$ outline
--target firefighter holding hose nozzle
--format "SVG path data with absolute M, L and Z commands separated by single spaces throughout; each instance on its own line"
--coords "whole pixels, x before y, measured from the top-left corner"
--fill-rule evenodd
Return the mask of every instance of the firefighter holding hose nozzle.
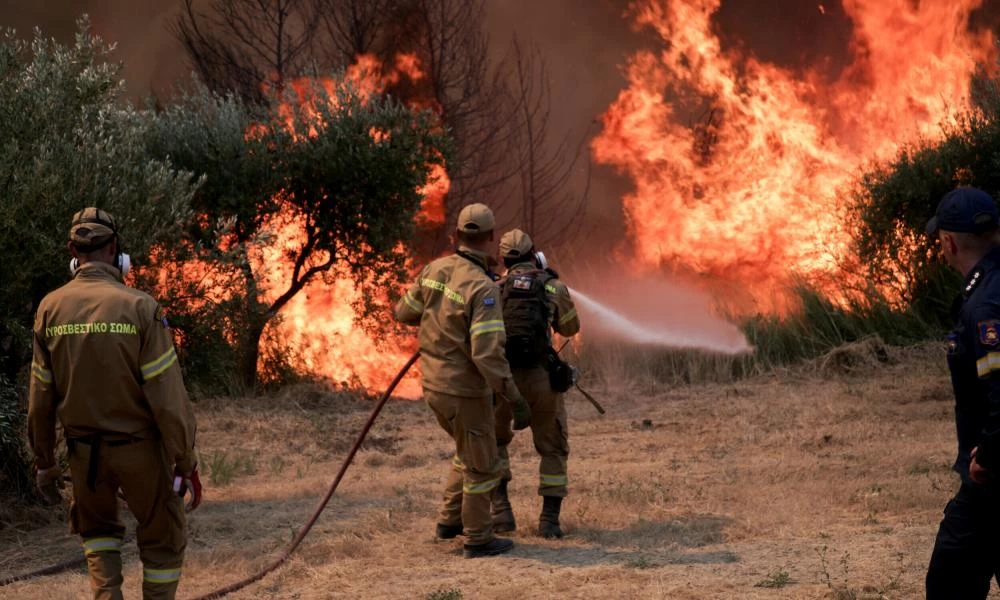
M 195 422 L 168 325 L 156 300 L 124 284 L 131 260 L 122 250 L 116 221 L 108 212 L 88 207 L 74 215 L 70 231 L 72 281 L 44 297 L 36 312 L 29 398 L 28 438 L 36 460 L 38 489 L 52 503 L 59 503 L 62 474 L 55 455 L 55 428 L 57 418 L 65 431 L 73 486 L 70 519 L 72 531 L 81 536 L 95 600 L 122 599 L 121 547 L 125 529 L 118 515 L 118 492 L 120 487 L 137 522 L 137 539 L 143 568 L 143 596 L 146 600 L 175 598 L 187 539 L 181 496 L 190 489 L 192 511 L 201 501 L 201 488 L 195 458 Z
M 503 315 L 507 336 L 506 354 L 511 365 L 515 383 L 524 395 L 532 411 L 531 429 L 535 447 L 540 457 L 538 494 L 544 499 L 539 521 L 539 534 L 546 538 L 562 538 L 559 520 L 562 500 L 567 494 L 567 462 L 569 451 L 567 421 L 564 394 L 575 381 L 575 370 L 561 359 L 551 345 L 552 330 L 566 338 L 575 335 L 580 330 L 580 322 L 568 288 L 548 266 L 543 253 L 536 251 L 531 238 L 523 231 L 515 229 L 504 234 L 500 242 L 500 252 L 508 273 L 502 282 Z M 494 527 L 499 532 L 515 530 L 516 524 L 508 495 L 508 483 L 511 479 L 508 446 L 513 438 L 510 407 L 506 403 L 497 402 L 497 432 L 498 450 L 503 468 L 503 477 L 493 496 L 492 511 Z
M 435 260 L 425 267 L 395 307 L 395 317 L 402 323 L 418 325 L 424 397 L 442 428 L 453 438 L 456 448 L 444 495 L 444 501 L 436 531 L 438 538 L 449 539 L 465 534 L 464 557 L 473 558 L 502 554 L 512 549 L 513 541 L 495 538 L 490 514 L 491 496 L 502 477 L 497 452 L 493 395 L 512 406 L 516 429 L 527 427 L 531 418 L 531 411 L 515 385 L 504 351 L 505 333 L 499 291 L 492 277 L 495 218 L 492 211 L 484 204 L 472 204 L 463 208 L 459 216 L 456 235 L 458 247 L 455 253 Z

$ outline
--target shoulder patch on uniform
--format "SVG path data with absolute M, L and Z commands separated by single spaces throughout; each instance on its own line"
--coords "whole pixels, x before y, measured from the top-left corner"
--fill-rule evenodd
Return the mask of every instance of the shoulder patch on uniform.
M 997 346 L 1000 342 L 1000 330 L 997 329 L 1000 327 L 1000 320 L 988 320 L 986 321 L 980 321 L 977 326 L 979 333 L 979 342 L 985 346 Z
M 486 306 L 492 306 L 496 304 L 496 300 L 494 297 L 490 296 L 491 297 L 486 297 L 482 303 Z

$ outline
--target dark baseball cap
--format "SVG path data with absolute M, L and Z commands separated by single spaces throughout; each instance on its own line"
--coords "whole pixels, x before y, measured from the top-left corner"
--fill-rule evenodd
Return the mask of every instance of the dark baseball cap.
M 927 223 L 926 230 L 929 235 L 936 235 L 939 230 L 955 232 L 980 233 L 996 228 L 1000 222 L 1000 216 L 994 199 L 984 191 L 974 187 L 960 187 L 946 194 L 939 203 L 935 215 Z

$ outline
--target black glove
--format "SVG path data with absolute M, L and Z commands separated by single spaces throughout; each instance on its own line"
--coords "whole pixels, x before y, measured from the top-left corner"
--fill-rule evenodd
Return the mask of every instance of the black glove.
M 513 381 L 507 380 L 504 386 L 505 389 L 504 398 L 509 405 L 512 413 L 514 422 L 513 427 L 516 430 L 521 430 L 526 428 L 530 425 L 532 416 L 530 407 L 527 402 L 520 393 Z
M 578 376 L 578 372 L 574 367 L 561 359 L 554 349 L 549 348 L 546 359 L 545 366 L 549 376 L 550 389 L 555 392 L 559 393 L 563 393 L 569 390 L 576 383 Z
M 532 416 L 530 408 L 528 404 L 522 397 L 517 400 L 519 401 L 511 402 L 511 408 L 513 415 L 513 429 L 518 430 L 522 430 L 530 426 Z

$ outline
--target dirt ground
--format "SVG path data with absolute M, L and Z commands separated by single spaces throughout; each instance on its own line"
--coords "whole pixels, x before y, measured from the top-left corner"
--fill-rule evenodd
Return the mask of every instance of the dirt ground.
M 422 402 L 391 402 L 313 533 L 287 566 L 232 598 L 411 598 L 416 599 L 523 598 L 921 598 L 924 574 L 942 508 L 958 483 L 950 468 L 955 444 L 950 390 L 940 347 L 892 350 L 890 363 L 850 375 L 803 368 L 731 384 L 651 390 L 648 383 L 596 391 L 609 413 L 601 418 L 581 396 L 569 395 L 571 496 L 564 503 L 564 541 L 546 541 L 534 535 L 540 503 L 536 490 L 537 459 L 526 433 L 514 442 L 512 495 L 519 525 L 514 552 L 502 557 L 470 561 L 460 557 L 461 540 L 436 541 L 433 535 L 437 505 L 453 449 Z M 206 475 L 205 503 L 190 519 L 191 538 L 179 597 L 204 593 L 245 576 L 277 554 L 314 509 L 372 404 L 310 387 L 298 387 L 273 398 L 205 402 L 198 406 L 201 459 Z M 26 525 L 0 532 L 0 577 L 78 555 L 79 544 L 58 521 L 39 528 Z M 3 598 L 54 600 L 86 597 L 86 577 L 81 570 L 0 588 Z M 126 553 L 126 597 L 137 598 L 141 569 L 133 543 Z

